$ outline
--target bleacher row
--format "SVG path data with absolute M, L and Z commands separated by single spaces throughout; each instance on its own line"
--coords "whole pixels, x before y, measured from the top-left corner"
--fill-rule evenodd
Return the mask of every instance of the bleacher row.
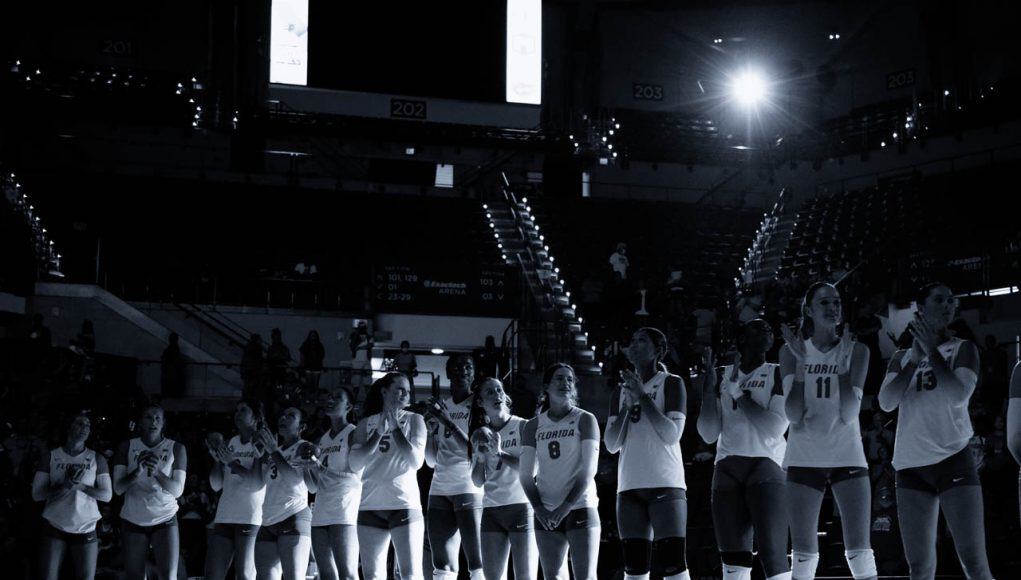
M 954 173 L 924 177 L 914 173 L 866 188 L 816 197 L 806 201 L 797 214 L 793 232 L 780 264 L 778 275 L 806 279 L 824 276 L 831 271 L 850 270 L 861 264 L 889 264 L 892 268 L 906 259 L 921 261 L 930 260 L 932 273 L 939 276 L 950 276 L 958 282 L 957 290 L 983 290 L 974 285 L 995 284 L 988 277 L 961 275 L 952 268 L 954 260 L 977 256 L 995 256 L 1007 250 L 1019 234 L 1019 227 L 1011 215 L 1008 177 L 1015 173 L 1017 164 L 1007 164 Z M 1001 264 L 1012 269 L 999 268 L 991 277 L 1010 279 L 1016 266 Z

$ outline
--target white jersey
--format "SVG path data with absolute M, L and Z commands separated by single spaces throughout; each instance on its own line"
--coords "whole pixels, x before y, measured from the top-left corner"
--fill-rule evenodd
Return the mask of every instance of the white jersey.
M 974 434 L 968 410 L 968 400 L 958 403 L 951 401 L 945 388 L 940 388 L 931 367 L 930 359 L 926 357 L 920 361 L 900 402 L 892 462 L 893 467 L 898 470 L 936 464 L 965 448 Z M 937 348 L 952 369 L 960 348 L 964 341 L 958 338 L 952 338 Z
M 501 461 L 497 461 L 495 465 L 489 466 L 484 487 L 483 507 L 497 507 L 518 504 L 529 503 L 520 483 L 519 470 L 509 468 L 503 465 Z M 511 416 L 503 428 L 498 431 L 501 441 L 500 447 L 502 452 L 515 457 L 520 457 L 523 450 L 521 438 L 523 429 L 528 420 L 515 416 Z
M 159 472 L 168 477 L 172 477 L 172 469 L 175 459 L 174 453 L 175 441 L 165 437 L 160 443 L 152 447 L 145 445 L 140 438 L 130 439 L 126 467 L 129 473 L 138 468 L 138 457 L 144 451 L 154 452 L 157 458 L 157 465 L 154 470 L 142 469 L 138 479 L 125 493 L 121 516 L 125 520 L 136 525 L 145 527 L 160 524 L 174 518 L 178 510 L 178 503 L 176 498 L 162 487 L 155 478 L 155 473 Z
M 867 467 L 857 414 L 849 424 L 843 424 L 840 420 L 840 398 L 838 378 L 838 358 L 841 349 L 837 345 L 825 353 L 820 352 L 810 340 L 805 340 L 806 351 L 804 395 L 805 414 L 800 426 L 791 425 L 783 466 L 830 468 L 837 467 Z
M 620 459 L 618 465 L 618 493 L 634 489 L 665 488 L 686 488 L 682 455 L 679 440 L 669 444 L 664 443 L 648 418 L 642 416 L 641 406 L 633 406 L 629 412 L 626 438 L 620 451 Z M 680 382 L 680 389 L 684 389 L 683 379 L 660 370 L 642 386 L 643 392 L 649 395 L 658 410 L 665 415 L 672 413 L 680 414 L 682 431 L 684 422 L 684 414 L 680 411 L 680 393 L 673 393 L 668 397 L 664 390 L 667 378 L 674 377 Z M 617 410 L 624 404 L 625 393 L 621 392 L 617 405 Z
M 312 526 L 323 526 L 343 524 L 356 525 L 361 495 L 363 470 L 351 471 L 349 464 L 350 441 L 356 425 L 347 425 L 334 437 L 329 430 L 319 440 L 320 458 L 323 468 L 319 473 L 319 482 L 313 507 Z
M 430 495 L 445 496 L 464 494 L 479 494 L 483 491 L 475 486 L 471 478 L 470 461 L 466 452 L 453 436 L 450 430 L 443 425 L 435 423 L 428 437 L 436 442 L 435 467 L 429 493 Z M 458 404 L 450 397 L 442 398 L 453 423 L 466 434 L 468 430 L 472 396 Z
M 263 517 L 262 526 L 268 526 L 276 524 L 300 512 L 308 507 L 308 490 L 301 469 L 297 469 L 297 474 L 281 470 L 273 463 L 272 459 L 268 459 L 269 463 L 269 471 L 263 508 Z M 280 452 L 290 465 L 294 465 L 298 460 L 298 449 L 305 441 L 299 438 L 296 442 L 286 448 L 281 448 Z
M 362 492 L 359 509 L 367 510 L 421 509 L 421 501 L 417 477 L 418 466 L 409 463 L 399 456 L 390 434 L 385 434 L 381 438 L 376 452 L 370 455 L 362 477 Z M 401 410 L 397 412 L 399 427 L 406 437 L 409 436 L 411 413 Z M 381 422 L 381 415 L 377 414 L 366 418 L 366 433 L 370 438 Z
M 64 532 L 75 534 L 82 534 L 94 531 L 101 516 L 96 499 L 79 490 L 55 498 L 47 499 L 42 517 L 54 527 Z M 81 483 L 89 487 L 95 486 L 98 467 L 95 450 L 86 449 L 74 456 L 69 455 L 61 446 L 50 451 L 48 473 L 50 484 L 59 484 L 65 482 L 68 468 L 75 467 L 81 470 Z
M 717 445 L 716 463 L 728 456 L 757 457 L 769 458 L 779 465 L 783 464 L 787 443 L 784 436 L 788 426 L 784 412 L 784 399 L 781 388 L 776 383 L 778 365 L 774 363 L 765 363 L 747 374 L 738 370 L 737 383 L 744 381 L 743 390 L 749 392 L 751 401 L 766 410 L 773 410 L 784 419 L 781 428 L 765 436 L 754 426 L 744 411 L 740 410 L 736 401 L 728 394 L 726 386 L 730 381 L 733 365 L 724 366 L 720 398 L 722 427 Z
M 213 522 L 225 524 L 262 525 L 263 504 L 266 493 L 266 483 L 257 486 L 250 483 L 246 483 L 242 477 L 231 472 L 229 467 L 218 466 L 223 472 L 222 490 Z M 252 440 L 242 444 L 240 436 L 234 436 L 227 444 L 227 449 L 232 459 L 236 459 L 244 469 L 249 469 L 258 461 L 261 454 Z
M 568 415 L 558 421 L 550 418 L 547 410 L 538 416 L 535 436 L 537 469 L 536 484 L 544 506 L 550 510 L 556 509 L 566 498 L 573 486 L 573 480 L 582 458 L 582 442 L 580 428 L 580 420 L 587 412 L 575 406 Z M 588 481 L 584 492 L 578 497 L 571 510 L 583 508 L 598 508 L 595 480 Z

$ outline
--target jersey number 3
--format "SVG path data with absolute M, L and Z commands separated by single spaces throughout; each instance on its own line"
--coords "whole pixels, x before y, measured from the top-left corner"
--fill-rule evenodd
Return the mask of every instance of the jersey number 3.
M 936 385 L 936 381 L 934 373 L 930 370 L 927 370 L 917 375 L 916 386 L 916 391 L 920 392 L 923 390 L 930 391 L 935 389 Z

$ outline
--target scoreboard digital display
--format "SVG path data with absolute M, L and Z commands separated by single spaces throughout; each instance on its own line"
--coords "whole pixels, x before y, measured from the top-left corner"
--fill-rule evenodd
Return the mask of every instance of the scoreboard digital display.
M 486 267 L 478 269 L 459 269 L 423 266 L 417 267 L 406 265 L 386 265 L 376 269 L 374 276 L 374 297 L 377 310 L 384 312 L 432 314 L 451 314 L 489 316 L 512 316 L 516 313 L 517 290 L 517 272 L 512 268 Z
M 542 90 L 542 0 L 487 0 L 480 2 L 410 2 L 387 0 L 364 3 L 329 0 L 271 0 L 270 83 L 321 89 L 486 102 L 540 105 Z

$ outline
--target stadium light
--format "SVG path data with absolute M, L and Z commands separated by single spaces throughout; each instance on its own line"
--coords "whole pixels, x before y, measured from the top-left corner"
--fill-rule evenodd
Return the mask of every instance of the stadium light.
M 730 88 L 732 97 L 742 105 L 748 108 L 753 108 L 767 96 L 767 84 L 762 73 L 757 70 L 749 68 L 741 71 L 731 79 Z

